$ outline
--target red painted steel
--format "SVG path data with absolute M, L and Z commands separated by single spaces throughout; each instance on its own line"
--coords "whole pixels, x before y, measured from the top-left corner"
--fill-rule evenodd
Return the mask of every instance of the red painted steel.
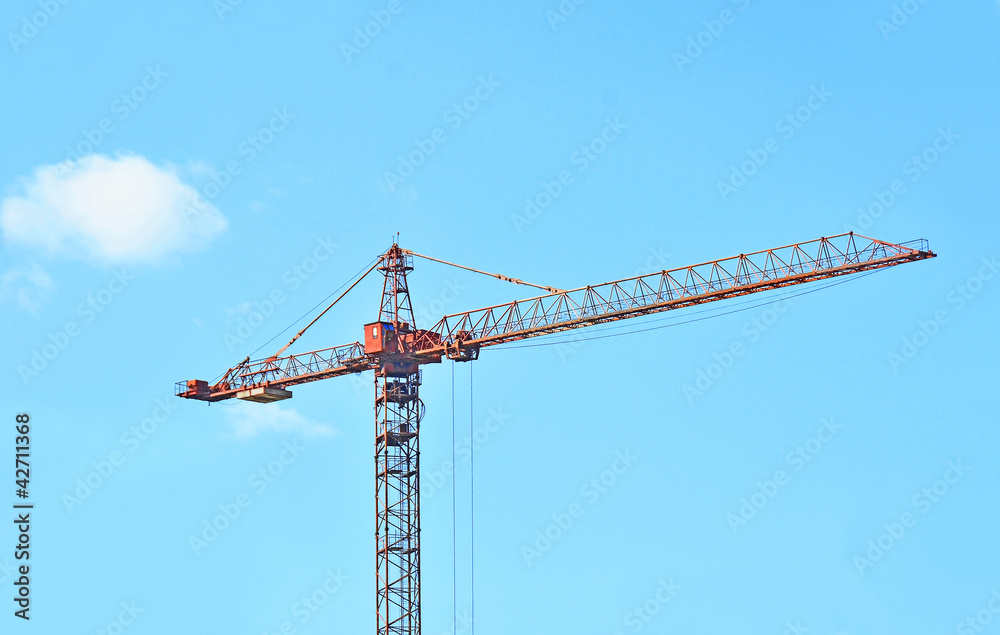
M 923 240 L 915 246 L 898 245 L 850 234 L 842 235 L 567 291 L 552 290 L 546 295 L 446 316 L 428 330 L 416 328 L 406 278 L 411 270 L 413 253 L 394 244 L 366 274 L 377 267 L 385 277 L 378 321 L 365 325 L 363 342 L 281 357 L 277 357 L 307 330 L 302 328 L 276 355 L 260 360 L 245 359 L 212 385 L 197 379 L 177 384 L 177 396 L 211 402 L 238 397 L 259 401 L 274 401 L 292 396 L 279 389 L 356 372 L 375 370 L 376 398 L 376 533 L 377 631 L 379 635 L 420 635 L 420 600 L 419 425 L 424 413 L 419 397 L 422 364 L 441 362 L 444 357 L 459 361 L 474 361 L 482 348 L 593 325 L 677 309 L 810 282 L 879 269 L 936 257 Z M 486 274 L 524 285 L 521 281 L 496 274 Z
M 461 360 L 476 359 L 480 348 L 638 316 L 667 311 L 820 280 L 894 266 L 935 257 L 924 242 L 914 247 L 874 240 L 854 234 L 845 234 L 681 268 L 560 292 L 444 317 L 428 330 L 415 329 L 408 297 L 398 309 L 384 291 L 379 320 L 384 324 L 400 320 L 395 334 L 390 336 L 392 350 L 370 351 L 361 342 L 283 357 L 274 357 L 253 361 L 247 359 L 225 373 L 222 379 L 211 386 L 198 380 L 177 383 L 177 396 L 206 401 L 217 401 L 235 397 L 238 391 L 261 386 L 287 387 L 351 373 L 379 369 L 388 358 L 402 355 L 416 364 L 441 362 L 442 357 Z M 381 259 L 396 258 L 410 271 L 413 266 L 408 254 L 395 245 Z

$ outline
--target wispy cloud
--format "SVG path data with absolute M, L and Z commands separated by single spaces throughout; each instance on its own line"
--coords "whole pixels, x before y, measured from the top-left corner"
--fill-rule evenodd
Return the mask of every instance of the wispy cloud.
M 225 309 L 227 316 L 238 315 L 244 315 L 250 312 L 253 307 L 252 303 L 250 301 L 246 301 L 231 307 L 226 307 Z
M 0 301 L 14 300 L 23 308 L 33 313 L 50 299 L 53 289 L 53 283 L 48 273 L 36 263 L 32 261 L 26 264 L 16 266 L 0 275 Z
M 330 425 L 319 423 L 308 419 L 292 408 L 284 408 L 279 404 L 247 404 L 241 403 L 226 406 L 227 422 L 231 430 L 230 437 L 244 440 L 256 437 L 265 432 L 273 432 L 281 434 L 292 434 L 308 437 L 332 437 L 337 435 L 339 431 Z
M 90 155 L 75 163 L 39 166 L 31 177 L 22 179 L 21 193 L 0 200 L 0 226 L 4 241 L 102 264 L 143 263 L 155 262 L 172 253 L 199 249 L 225 229 L 227 222 L 218 209 L 208 204 L 196 205 L 197 193 L 194 188 L 182 182 L 173 166 L 157 166 L 140 156 L 118 156 Z

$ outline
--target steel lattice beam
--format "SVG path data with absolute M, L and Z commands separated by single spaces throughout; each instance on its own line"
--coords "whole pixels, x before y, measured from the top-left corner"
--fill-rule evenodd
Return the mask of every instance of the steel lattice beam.
M 420 570 L 419 459 L 419 424 L 421 405 L 419 398 L 419 372 L 392 378 L 383 371 L 376 375 L 376 430 L 375 449 L 376 485 L 376 510 L 377 634 L 382 635 L 420 635 Z
M 395 273 L 381 265 L 386 280 L 380 311 L 380 321 L 405 323 L 408 332 L 396 331 L 399 339 L 397 350 L 415 364 L 437 362 L 444 356 L 461 360 L 476 359 L 480 348 L 633 317 L 673 310 L 779 288 L 879 269 L 936 257 L 923 240 L 912 246 L 888 243 L 850 233 L 700 264 L 527 299 L 446 316 L 429 330 L 415 330 L 404 273 L 412 269 L 410 257 L 396 245 L 382 257 L 384 263 L 394 262 Z M 257 387 L 283 388 L 337 376 L 380 368 L 386 356 L 369 351 L 359 342 L 343 346 L 295 355 L 254 361 L 246 360 L 228 371 L 214 386 L 197 380 L 177 383 L 178 396 L 212 402 L 227 399 Z
M 935 256 L 923 243 L 917 249 L 851 234 L 837 236 L 602 284 L 445 316 L 417 342 L 416 350 L 435 351 L 437 342 L 455 343 L 467 349 L 505 343 L 571 329 L 680 308 L 855 273 L 892 266 Z

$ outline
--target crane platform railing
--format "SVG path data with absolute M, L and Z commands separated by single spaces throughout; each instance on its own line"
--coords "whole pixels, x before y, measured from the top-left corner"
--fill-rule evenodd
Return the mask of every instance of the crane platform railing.
M 297 354 L 279 358 L 272 357 L 256 360 L 246 360 L 231 369 L 216 383 L 210 386 L 206 385 L 200 390 L 190 382 L 178 382 L 174 388 L 177 395 L 213 401 L 232 397 L 236 392 L 260 385 L 280 385 L 287 380 L 298 384 L 371 369 L 374 365 L 365 354 L 364 346 L 360 341 L 350 344 Z

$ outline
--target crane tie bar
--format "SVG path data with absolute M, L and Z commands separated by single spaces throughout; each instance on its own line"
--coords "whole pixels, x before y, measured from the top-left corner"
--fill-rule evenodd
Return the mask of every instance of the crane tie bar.
M 424 255 L 416 253 L 412 251 L 403 249 L 403 253 L 417 257 L 466 270 L 495 278 L 504 281 L 536 288 L 544 290 L 554 294 L 566 292 L 563 290 L 547 286 L 533 284 L 525 281 L 500 274 L 491 273 Z

